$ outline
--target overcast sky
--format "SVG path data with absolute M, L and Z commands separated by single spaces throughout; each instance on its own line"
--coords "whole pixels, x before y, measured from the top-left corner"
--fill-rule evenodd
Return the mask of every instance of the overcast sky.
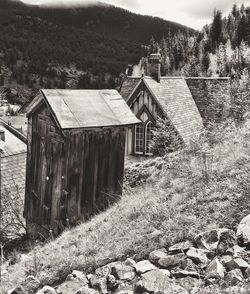
M 241 4 L 250 5 L 250 0 L 181 0 L 104 0 L 99 2 L 104 2 L 128 9 L 134 12 L 155 16 L 158 16 L 168 20 L 174 21 L 191 27 L 199 29 L 203 27 L 205 24 L 210 22 L 213 14 L 214 8 L 220 9 L 225 15 L 230 10 L 234 3 L 241 5 Z M 24 2 L 34 4 L 39 4 L 50 3 L 54 4 L 59 3 L 64 3 L 68 5 L 76 3 L 81 3 L 81 4 L 94 2 L 97 0 L 23 0 Z

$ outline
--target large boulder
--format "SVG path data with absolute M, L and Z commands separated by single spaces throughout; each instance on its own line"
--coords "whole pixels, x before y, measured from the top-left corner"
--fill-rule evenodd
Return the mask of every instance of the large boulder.
M 180 254 L 170 255 L 169 255 L 165 257 L 159 259 L 158 263 L 161 268 L 167 269 L 171 269 L 178 266 L 182 267 L 181 266 L 187 259 L 186 255 L 183 253 L 178 253 Z
M 188 294 L 188 293 L 185 288 L 182 287 L 173 282 L 165 272 L 161 270 L 157 269 L 157 270 L 150 271 L 144 274 L 142 274 L 141 279 L 136 283 L 135 288 L 135 293 L 144 293 L 142 292 L 152 293 L 177 294 Z
M 201 264 L 199 263 L 206 265 L 209 261 L 206 254 L 208 252 L 205 250 L 192 247 L 187 251 L 186 255 L 193 261 L 198 264 Z
M 220 279 L 224 278 L 225 270 L 223 266 L 218 259 L 219 258 L 216 258 L 210 262 L 206 270 L 206 279 L 216 278 Z
M 146 260 L 141 260 L 143 261 L 138 262 L 135 264 L 134 265 L 134 266 L 136 273 L 140 275 L 145 273 L 149 271 L 157 269 L 155 265 L 153 265 L 150 261 Z
M 236 235 L 240 243 L 248 247 L 250 246 L 250 214 L 243 218 L 238 226 Z

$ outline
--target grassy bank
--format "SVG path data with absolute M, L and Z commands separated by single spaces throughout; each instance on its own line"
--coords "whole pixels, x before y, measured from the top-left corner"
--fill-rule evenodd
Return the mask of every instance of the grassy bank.
M 44 284 L 54 284 L 63 279 L 74 269 L 79 269 L 89 271 L 110 261 L 130 257 L 137 259 L 145 258 L 151 250 L 164 246 L 168 246 L 176 242 L 192 238 L 198 232 L 213 228 L 222 227 L 235 228 L 242 217 L 250 212 L 249 192 L 250 188 L 248 177 L 250 169 L 250 122 L 246 122 L 242 127 L 236 128 L 231 124 L 218 128 L 216 132 L 208 134 L 209 140 L 166 157 L 138 163 L 132 163 L 127 172 L 138 174 L 143 173 L 147 175 L 142 185 L 125 191 L 124 195 L 119 202 L 102 214 L 95 216 L 92 220 L 66 232 L 56 239 L 42 246 L 37 246 L 28 254 L 20 256 L 14 265 L 5 265 L 2 286 L 2 292 L 13 287 L 27 275 L 34 274 Z

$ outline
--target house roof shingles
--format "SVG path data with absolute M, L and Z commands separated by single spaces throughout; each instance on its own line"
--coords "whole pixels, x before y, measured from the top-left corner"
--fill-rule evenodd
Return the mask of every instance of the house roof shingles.
M 21 153 L 9 156 L 5 156 L 1 157 L 1 167 L 2 185 L 1 189 L 3 193 L 12 193 L 14 194 L 18 192 L 20 195 L 24 195 L 25 186 L 26 164 L 26 151 Z
M 159 103 L 162 109 L 167 116 L 171 121 L 179 134 L 182 138 L 185 143 L 188 144 L 190 140 L 196 138 L 200 133 L 202 129 L 203 125 L 202 119 L 190 91 L 184 78 L 177 78 L 165 77 L 161 78 L 159 82 L 150 77 L 144 77 L 143 79 L 145 83 L 148 87 L 151 92 Z
M 126 102 L 129 96 L 130 96 L 132 92 L 135 88 L 141 79 L 140 77 L 126 77 L 124 80 L 120 89 L 120 93 L 122 97 L 123 97 Z
M 120 90 L 120 93 L 126 101 L 137 86 L 140 80 L 144 83 L 154 97 L 165 114 L 171 121 L 179 134 L 183 138 L 184 143 L 188 144 L 191 139 L 195 139 L 199 135 L 201 131 L 203 126 L 203 122 L 201 116 L 187 84 L 185 78 L 179 77 L 162 77 L 158 83 L 153 77 L 145 76 L 141 78 L 134 78 L 128 77 L 124 82 Z
M 6 240 L 10 240 L 20 236 L 25 233 L 24 226 L 25 222 L 22 215 L 24 199 L 25 189 L 26 165 L 26 151 L 21 153 L 8 156 L 2 155 L 1 160 L 1 185 L 2 207 L 2 227 L 4 231 Z

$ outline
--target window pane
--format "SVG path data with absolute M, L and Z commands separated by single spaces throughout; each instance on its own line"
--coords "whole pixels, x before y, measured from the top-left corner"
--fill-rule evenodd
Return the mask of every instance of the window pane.
M 138 125 L 137 127 L 136 125 L 135 132 L 135 153 L 143 153 L 144 145 L 143 147 L 144 143 L 144 130 L 142 125 Z
M 150 144 L 153 138 L 153 132 L 152 134 L 153 126 L 152 122 L 150 122 L 146 125 L 145 130 L 145 152 L 146 154 L 150 154 L 152 153 L 150 149 Z

